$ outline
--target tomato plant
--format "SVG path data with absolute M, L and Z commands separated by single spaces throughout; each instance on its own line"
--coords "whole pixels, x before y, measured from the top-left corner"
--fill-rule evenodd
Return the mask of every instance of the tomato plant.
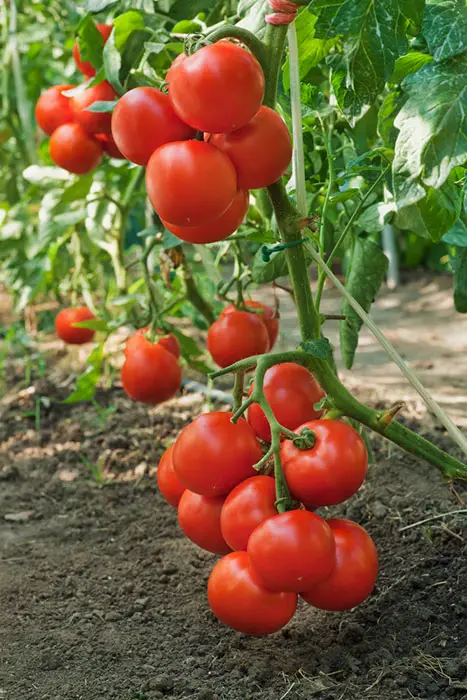
M 295 593 L 274 592 L 265 588 L 252 569 L 247 552 L 234 552 L 222 558 L 216 565 L 211 573 L 208 584 L 208 598 L 210 607 L 217 618 L 237 631 L 253 635 L 265 635 L 273 633 L 284 627 L 294 615 L 297 603 L 297 597 Z
M 312 606 L 326 610 L 345 610 L 356 606 L 363 602 L 370 594 L 374 586 L 378 570 L 378 558 L 376 548 L 373 541 L 364 528 L 353 522 L 341 519 L 332 519 L 327 522 L 332 531 L 334 537 L 336 550 L 335 565 L 330 575 L 326 580 L 311 587 L 309 591 L 302 593 L 302 597 Z

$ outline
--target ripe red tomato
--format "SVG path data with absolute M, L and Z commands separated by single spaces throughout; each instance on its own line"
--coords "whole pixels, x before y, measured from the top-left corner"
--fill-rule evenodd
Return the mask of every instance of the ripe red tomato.
M 270 343 L 269 351 L 273 348 L 277 340 L 279 329 L 279 314 L 272 308 L 256 300 L 245 300 L 245 306 L 249 309 L 254 310 L 264 323 L 268 332 Z M 235 306 L 231 304 L 222 311 L 221 316 L 222 317 L 237 310 Z
M 112 101 L 116 99 L 116 94 L 111 85 L 106 80 L 97 85 L 86 89 L 72 98 L 72 109 L 75 121 L 90 135 L 111 133 L 111 125 L 112 113 L 99 113 L 88 111 L 87 108 L 97 101 Z
M 96 168 L 100 162 L 103 154 L 100 144 L 94 139 L 87 135 L 79 125 L 74 123 L 67 123 L 57 128 L 51 136 L 49 145 L 50 155 L 55 164 L 74 174 L 81 175 L 86 174 Z
M 233 550 L 242 550 L 246 551 L 249 538 L 254 529 L 265 520 L 278 514 L 275 505 L 276 496 L 275 487 L 275 480 L 269 476 L 259 475 L 245 480 L 239 484 L 230 492 L 225 501 L 221 514 L 221 528 L 224 538 Z
M 332 531 L 335 540 L 336 552 L 336 564 L 329 577 L 323 582 L 314 586 L 308 591 L 302 594 L 304 600 L 315 607 L 325 610 L 340 611 L 350 609 L 362 603 L 370 594 L 374 587 L 378 571 L 378 557 L 376 548 L 372 539 L 362 527 L 352 521 L 341 519 L 330 519 L 328 524 Z
M 221 367 L 226 367 L 242 359 L 267 352 L 269 348 L 269 336 L 265 326 L 259 315 L 244 311 L 235 311 L 220 318 L 210 326 L 207 338 L 207 347 L 215 362 Z
M 198 141 L 183 141 L 163 145 L 154 152 L 147 165 L 146 182 L 148 196 L 155 210 L 164 221 L 179 226 L 196 226 L 210 222 L 222 215 L 231 204 L 237 192 L 236 175 L 232 162 L 222 152 L 206 143 Z
M 193 227 L 177 226 L 168 222 L 162 221 L 165 227 L 180 239 L 195 244 L 208 243 L 223 240 L 236 231 L 244 219 L 248 209 L 249 203 L 249 192 L 239 189 L 231 204 L 221 216 L 208 223 Z
M 232 551 L 224 539 L 220 527 L 220 515 L 225 498 L 221 496 L 211 498 L 194 493 L 187 489 L 182 495 L 178 508 L 178 517 L 179 523 L 185 535 L 198 546 L 212 553 L 222 555 Z
M 274 633 L 286 625 L 294 615 L 297 603 L 297 597 L 296 593 L 275 592 L 268 590 L 263 586 L 253 570 L 247 552 L 232 552 L 220 560 L 215 566 L 211 573 L 208 583 L 208 599 L 211 609 L 216 617 L 225 624 L 240 632 L 252 635 L 265 635 Z
M 92 77 L 96 74 L 96 70 L 93 66 L 91 62 L 87 61 L 83 62 L 81 59 L 78 42 L 76 42 L 73 48 L 73 56 L 78 70 L 83 74 L 88 77 Z M 109 37 L 112 30 L 112 25 L 101 24 L 97 24 L 96 27 L 101 34 L 103 38 L 105 44 Z
M 176 70 L 170 75 L 169 88 L 169 96 L 175 111 L 181 119 L 199 131 L 213 133 L 223 133 L 238 129 L 248 123 L 258 111 L 263 100 L 265 85 L 264 73 L 259 63 L 253 55 L 238 45 L 227 41 L 221 41 L 211 45 L 205 46 L 189 57 L 177 64 Z
M 93 338 L 95 334 L 95 330 L 76 327 L 73 324 L 95 319 L 94 315 L 88 308 L 84 307 L 66 308 L 61 310 L 57 315 L 55 319 L 55 329 L 58 337 L 69 344 L 84 344 L 90 342 Z
M 173 397 L 181 386 L 182 375 L 180 366 L 176 357 L 171 353 L 158 344 L 154 344 L 142 338 L 140 343 L 128 353 L 124 364 L 121 370 L 121 378 L 124 390 L 133 400 L 152 405 L 156 405 Z
M 174 79 L 177 69 L 181 64 L 187 58 L 186 54 L 182 53 L 177 56 L 172 63 L 166 75 L 165 79 L 168 84 Z
M 323 581 L 329 576 L 335 564 L 335 543 L 331 529 L 321 517 L 305 510 L 295 510 L 272 516 L 259 524 L 250 536 L 247 549 L 252 567 L 263 583 L 269 590 L 278 591 L 302 592 Z
M 41 94 L 35 108 L 35 117 L 38 125 L 49 137 L 60 125 L 74 121 L 71 106 L 71 100 L 62 94 L 63 92 L 71 89 L 76 86 L 68 85 L 60 85 L 49 88 Z
M 173 466 L 172 453 L 173 455 L 173 444 L 163 454 L 158 465 L 156 476 L 159 489 L 162 495 L 169 504 L 174 507 L 178 507 L 180 499 L 185 490 L 175 473 Z
M 262 453 L 261 447 L 248 423 L 241 417 L 236 424 L 231 422 L 232 413 L 222 412 L 212 412 L 200 416 L 182 430 L 175 443 L 173 457 L 174 470 L 185 487 L 197 493 L 211 497 L 227 494 L 240 482 L 256 474 L 252 466 L 261 459 Z
M 163 335 L 163 330 L 157 328 L 156 332 L 162 335 L 155 340 L 155 343 L 172 353 L 177 358 L 179 358 L 181 354 L 180 346 L 176 337 L 172 334 Z M 150 332 L 149 326 L 144 328 L 139 329 L 127 340 L 124 351 L 125 356 L 127 357 L 129 353 L 139 345 L 143 344 L 148 341 L 146 337 Z
M 293 430 L 307 421 L 319 418 L 323 412 L 314 410 L 314 406 L 325 394 L 309 370 L 294 363 L 280 363 L 267 370 L 264 380 L 264 394 L 278 422 L 286 428 Z M 270 426 L 264 413 L 258 404 L 252 404 L 248 410 L 248 421 L 259 438 L 266 441 L 271 441 Z M 249 395 L 253 390 L 255 385 L 251 385 Z
M 291 492 L 295 498 L 310 508 L 338 504 L 352 496 L 361 486 L 366 476 L 368 461 L 367 451 L 364 442 L 358 433 L 346 423 L 333 420 L 313 420 L 305 423 L 294 430 L 298 435 L 305 426 L 316 434 L 316 442 L 311 449 L 301 450 L 293 445 L 293 441 L 285 440 L 281 447 L 281 457 L 285 475 Z
M 117 159 L 125 159 L 125 156 L 121 153 L 116 144 L 111 134 L 96 134 L 95 137 L 101 145 L 104 151 L 109 157 Z
M 138 87 L 129 91 L 119 99 L 112 115 L 112 134 L 118 147 L 128 160 L 141 165 L 146 165 L 154 151 L 166 143 L 191 139 L 196 131 L 180 120 L 173 110 L 168 96 L 156 88 L 148 87 Z
M 277 181 L 286 171 L 292 159 L 292 144 L 290 134 L 284 121 L 275 111 L 263 105 L 250 122 L 241 128 L 230 133 L 214 134 L 209 137 L 209 142 L 227 154 L 232 161 L 236 169 L 238 178 L 238 186 L 247 189 L 258 189 L 266 187 Z

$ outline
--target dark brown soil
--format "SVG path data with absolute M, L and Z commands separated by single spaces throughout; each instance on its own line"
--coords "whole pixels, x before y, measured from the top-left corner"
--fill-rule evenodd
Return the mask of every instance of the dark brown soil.
M 127 401 L 118 390 L 102 392 L 98 402 L 109 409 L 105 420 L 90 406 L 41 405 L 39 427 L 37 421 L 37 397 L 62 398 L 68 390 L 41 383 L 35 394 L 8 396 L 0 408 L 0 554 L 0 624 L 1 652 L 0 697 L 9 700 L 147 700 L 151 699 L 244 700 L 390 700 L 467 698 L 467 532 L 465 516 L 453 514 L 400 532 L 404 526 L 435 515 L 465 509 L 434 469 L 376 442 L 376 459 L 364 488 L 343 507 L 332 509 L 365 525 L 376 541 L 382 568 L 376 590 L 366 605 L 345 614 L 323 613 L 301 604 L 294 620 L 281 632 L 269 638 L 248 638 L 221 625 L 210 612 L 206 599 L 206 581 L 215 559 L 183 538 L 178 528 L 175 511 L 162 500 L 155 485 L 154 468 L 167 442 L 202 406 L 201 396 L 187 396 L 150 411 Z M 109 482 L 100 488 L 90 474 L 90 465 L 99 465 Z M 433 438 L 450 450 L 450 442 L 438 431 Z

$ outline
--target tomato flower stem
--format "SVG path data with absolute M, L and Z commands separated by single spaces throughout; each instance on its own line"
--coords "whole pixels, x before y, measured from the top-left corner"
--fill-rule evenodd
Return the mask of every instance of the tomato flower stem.
M 234 411 L 236 412 L 242 404 L 243 400 L 244 392 L 244 388 L 245 372 L 238 372 L 235 376 L 235 381 L 233 393 L 234 403 Z
M 251 32 L 238 26 L 226 24 L 204 36 L 202 40 L 210 43 L 214 43 L 223 39 L 232 38 L 238 40 L 246 46 L 257 59 L 266 73 L 267 67 L 267 55 L 266 48 L 262 41 Z

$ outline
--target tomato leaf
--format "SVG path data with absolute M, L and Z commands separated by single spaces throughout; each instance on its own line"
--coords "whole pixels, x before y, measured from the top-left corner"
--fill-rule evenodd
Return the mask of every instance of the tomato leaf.
M 467 92 L 465 88 L 467 81 L 467 54 L 440 63 L 430 63 L 405 79 L 402 86 L 406 100 L 396 118 L 394 123 L 399 132 L 396 143 L 393 167 L 394 195 L 398 208 L 412 204 L 425 197 L 427 187 L 440 188 L 446 181 L 453 168 L 463 164 L 467 159 Z
M 85 321 L 77 322 L 73 324 L 76 327 L 89 329 L 97 331 L 106 332 L 112 329 L 106 321 L 102 319 L 92 319 Z
M 295 22 L 300 60 L 300 77 L 304 79 L 310 70 L 324 60 L 337 43 L 337 39 L 324 39 L 315 37 L 315 25 L 317 18 L 311 14 L 306 8 L 300 10 Z M 284 89 L 288 92 L 290 88 L 289 59 L 287 57 L 283 69 L 283 81 Z
M 89 13 L 80 23 L 77 29 L 80 55 L 82 61 L 90 61 L 94 68 L 99 68 L 102 64 L 102 57 L 104 41 L 102 36 L 96 27 L 91 15 Z
M 163 246 L 163 250 L 168 250 L 179 246 L 184 242 L 172 233 L 165 228 L 163 231 L 163 240 L 162 238 Z
M 94 397 L 95 393 L 100 376 L 104 355 L 104 346 L 102 342 L 93 350 L 87 360 L 87 369 L 77 378 L 75 391 L 61 403 L 70 404 L 82 401 L 91 401 Z
M 419 52 L 412 52 L 400 57 L 396 60 L 393 72 L 388 81 L 390 83 L 400 83 L 409 75 L 418 71 L 425 65 L 433 61 L 433 57 L 428 54 L 426 54 Z
M 330 357 L 331 351 L 331 346 L 327 338 L 319 338 L 321 339 L 304 341 L 299 346 L 307 353 L 318 359 L 326 360 Z
M 350 271 L 346 281 L 346 287 L 348 291 L 360 304 L 366 312 L 368 312 L 379 290 L 387 272 L 388 260 L 379 246 L 369 239 L 356 237 Z M 340 340 L 341 352 L 345 365 L 348 369 L 352 367 L 358 343 L 359 332 L 363 322 L 345 299 L 342 306 L 342 313 L 347 319 L 340 323 Z
M 455 275 L 454 300 L 456 310 L 461 313 L 467 313 L 467 247 L 456 247 L 453 262 L 452 260 Z
M 96 101 L 84 110 L 96 113 L 112 113 L 118 101 L 117 99 L 112 101 Z
M 88 12 L 94 13 L 98 13 L 104 10 L 117 3 L 120 0 L 87 0 L 86 8 Z
M 103 54 L 103 58 L 106 78 L 118 95 L 124 95 L 124 89 L 120 81 L 121 55 L 115 44 L 115 30 L 113 30 L 108 39 L 104 47 Z
M 415 203 L 401 209 L 396 213 L 396 223 L 399 228 L 412 231 L 425 238 L 429 238 L 437 243 L 454 225 L 461 213 L 462 201 L 462 190 L 449 179 L 438 191 L 433 188 L 427 188 L 426 196 Z
M 394 125 L 394 121 L 402 106 L 405 100 L 404 96 L 399 92 L 395 91 L 388 94 L 382 102 L 378 115 L 378 123 L 377 130 L 386 147 L 394 149 L 398 134 L 398 130 Z
M 271 255 L 267 262 L 263 257 L 262 247 L 260 248 L 254 257 L 251 270 L 253 282 L 260 284 L 270 282 L 287 274 L 287 264 L 284 250 L 281 250 Z
M 180 345 L 181 352 L 184 358 L 188 360 L 199 357 L 203 355 L 203 351 L 198 345 L 194 339 L 186 335 L 176 328 L 172 328 L 171 332 L 177 339 Z
M 423 34 L 428 44 L 429 49 L 435 61 L 443 61 L 451 57 L 467 51 L 467 8 L 464 0 L 428 0 L 423 21 Z
M 461 247 L 467 247 L 467 226 L 462 215 L 456 222 L 442 238 L 442 241 L 450 245 Z
M 65 189 L 60 201 L 62 203 L 69 203 L 83 199 L 87 196 L 91 188 L 93 181 L 93 174 L 78 177 L 76 180 L 71 186 Z

